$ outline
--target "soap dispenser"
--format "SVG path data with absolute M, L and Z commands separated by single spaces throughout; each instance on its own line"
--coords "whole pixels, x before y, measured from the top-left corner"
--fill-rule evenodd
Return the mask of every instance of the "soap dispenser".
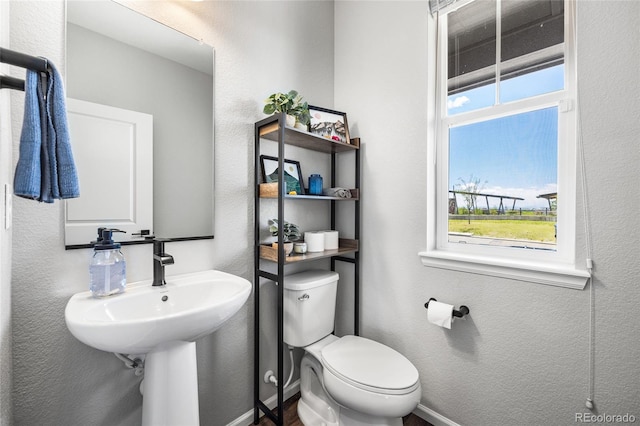
M 121 244 L 114 242 L 112 236 L 113 232 L 125 232 L 117 229 L 99 228 L 98 232 L 99 236 L 94 246 L 94 253 L 90 263 L 90 291 L 94 297 L 103 297 L 121 293 L 125 291 L 126 285 L 126 266 L 124 256 L 120 250 Z

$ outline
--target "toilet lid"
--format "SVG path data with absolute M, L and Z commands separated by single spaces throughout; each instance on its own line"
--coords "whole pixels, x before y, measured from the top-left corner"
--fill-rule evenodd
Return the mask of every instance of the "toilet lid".
M 345 336 L 323 348 L 321 353 L 324 366 L 333 373 L 357 384 L 381 390 L 403 390 L 414 387 L 417 383 L 419 378 L 418 371 L 410 361 L 397 351 L 375 341 L 356 336 Z

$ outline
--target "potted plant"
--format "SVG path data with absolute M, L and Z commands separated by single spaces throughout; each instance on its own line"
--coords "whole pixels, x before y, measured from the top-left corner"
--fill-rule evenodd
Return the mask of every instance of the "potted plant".
M 298 226 L 292 223 L 284 221 L 283 226 L 283 237 L 285 252 L 287 256 L 292 252 L 293 248 L 293 242 L 300 240 L 302 236 Z M 278 219 L 269 219 L 269 231 L 272 236 L 278 236 Z M 272 243 L 272 247 L 277 249 L 278 242 Z
M 308 130 L 308 125 L 310 121 L 310 115 L 307 102 L 303 101 L 303 97 L 294 90 L 290 90 L 287 94 L 279 93 L 274 93 L 265 100 L 266 105 L 264 106 L 263 111 L 266 114 L 283 113 L 287 114 L 287 125 L 291 127 L 295 127 L 301 130 Z

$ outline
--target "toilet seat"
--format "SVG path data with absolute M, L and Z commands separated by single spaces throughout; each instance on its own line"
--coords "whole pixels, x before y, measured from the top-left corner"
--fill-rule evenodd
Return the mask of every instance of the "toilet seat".
M 323 347 L 321 351 L 321 361 L 325 369 L 342 381 L 357 388 L 370 392 L 387 395 L 403 395 L 413 392 L 420 387 L 418 371 L 408 359 L 394 349 L 372 340 L 357 336 L 345 336 Z

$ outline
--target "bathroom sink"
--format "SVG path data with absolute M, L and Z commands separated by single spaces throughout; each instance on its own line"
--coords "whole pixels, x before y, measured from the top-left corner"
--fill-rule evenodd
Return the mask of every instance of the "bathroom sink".
M 125 293 L 103 298 L 94 298 L 89 291 L 75 294 L 68 302 L 65 312 L 66 323 L 71 333 L 82 342 L 99 350 L 128 354 L 145 354 L 161 344 L 175 341 L 192 342 L 216 330 L 240 309 L 247 299 L 251 290 L 251 283 L 245 279 L 220 271 L 211 270 L 201 272 L 167 277 L 167 285 L 160 287 L 153 287 L 150 280 L 129 284 Z

